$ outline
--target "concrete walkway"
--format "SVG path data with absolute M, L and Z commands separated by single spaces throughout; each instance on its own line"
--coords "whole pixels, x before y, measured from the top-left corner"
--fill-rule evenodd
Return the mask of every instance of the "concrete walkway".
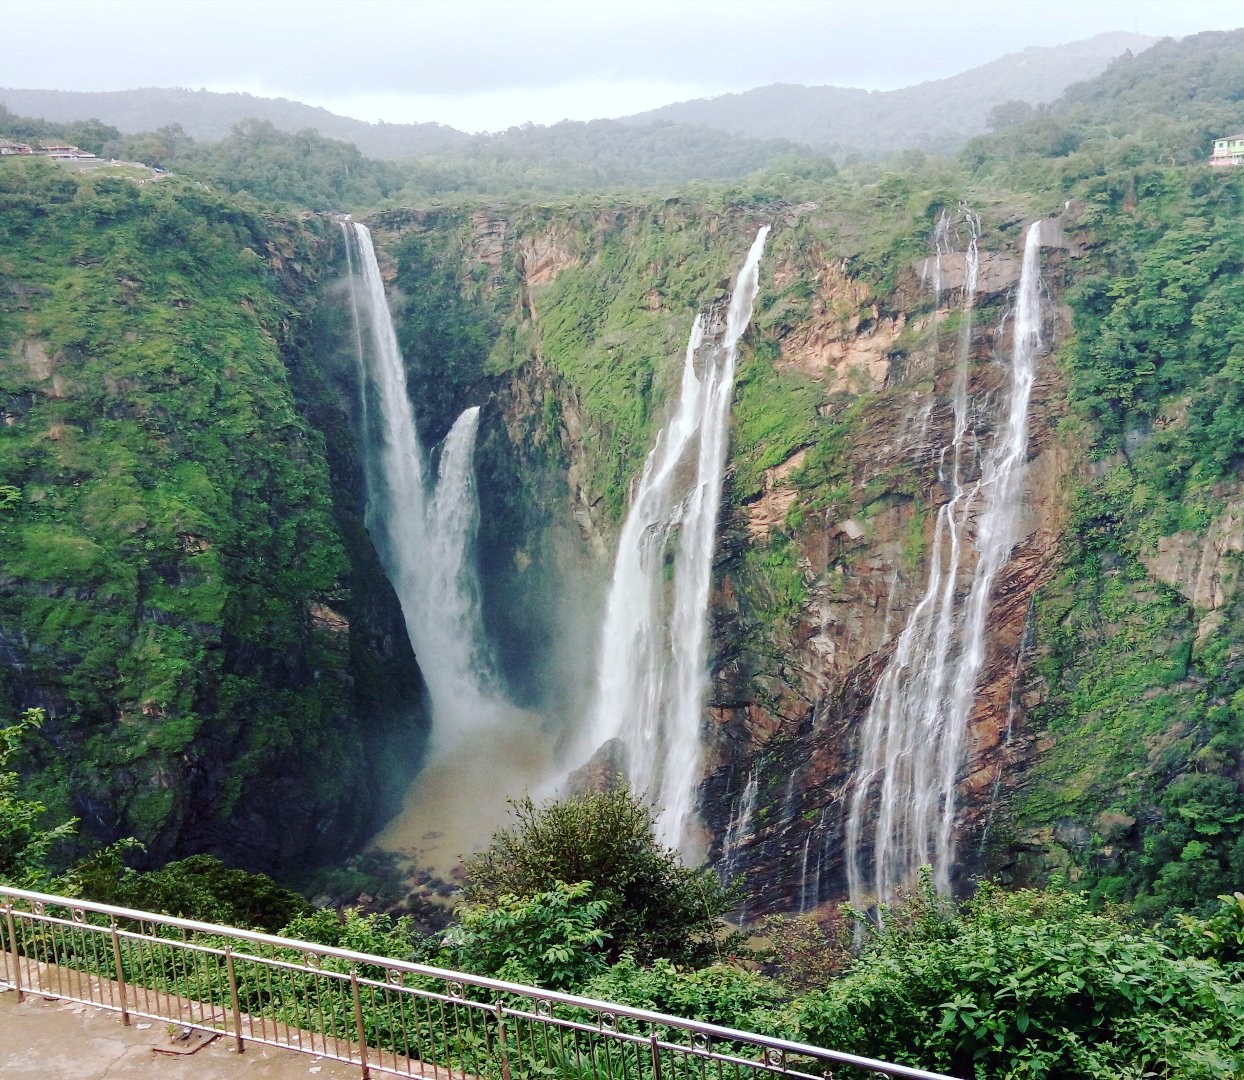
M 362 1073 L 358 1067 L 250 1043 L 240 1056 L 234 1051 L 232 1038 L 218 1037 L 205 1042 L 193 1054 L 159 1053 L 155 1048 L 176 1049 L 165 1024 L 133 1018 L 130 1027 L 124 1026 L 118 1013 L 86 1005 L 28 994 L 20 1005 L 15 992 L 0 989 L 0 1076 L 7 1080 L 113 1080 L 130 1076 L 155 1080 L 332 1080 L 357 1080 Z

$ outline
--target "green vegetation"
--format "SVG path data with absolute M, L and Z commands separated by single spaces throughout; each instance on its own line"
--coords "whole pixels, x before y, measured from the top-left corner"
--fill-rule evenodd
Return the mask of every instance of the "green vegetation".
M 888 915 L 880 929 L 870 925 L 861 954 L 843 977 L 794 1004 L 802 1036 L 809 1041 L 969 1078 L 1106 1078 L 1152 1076 L 1206 1080 L 1237 1075 L 1244 1064 L 1244 1044 L 1238 1022 L 1244 1003 L 1244 986 L 1238 961 L 1244 894 L 1221 898 L 1219 920 L 1232 944 L 1229 950 L 1205 949 L 1206 935 L 1225 936 L 1205 923 L 1187 919 L 1178 934 L 1162 936 L 1135 926 L 1118 912 L 1092 913 L 1083 899 L 1066 893 L 1021 891 L 1010 895 L 990 886 L 959 908 L 937 898 L 927 881 L 921 891 Z
M 555 369 L 591 427 L 585 434 L 591 492 L 604 500 L 607 517 L 621 520 L 630 484 L 639 471 L 680 381 L 682 358 L 695 315 L 721 296 L 716 283 L 728 281 L 748 243 L 745 224 L 719 206 L 681 199 L 635 209 L 625 220 L 616 212 L 580 212 L 571 217 L 568 244 L 577 258 L 550 283 L 533 290 L 543 359 Z M 739 238 L 734 245 L 723 243 L 722 229 Z
M 1134 900 L 1139 910 L 1157 916 L 1212 906 L 1215 894 L 1236 886 L 1244 873 L 1244 847 L 1236 839 L 1244 805 L 1239 786 L 1244 729 L 1244 627 L 1238 594 L 1215 615 L 1212 631 L 1189 599 L 1151 570 L 1159 539 L 1176 533 L 1196 544 L 1227 498 L 1237 495 L 1244 452 L 1244 308 L 1240 284 L 1244 261 L 1244 178 L 1196 168 L 1146 166 L 1082 182 L 1086 224 L 1096 248 L 1090 272 L 1069 297 L 1076 319 L 1076 336 L 1061 356 L 1067 372 L 1075 430 L 1101 464 L 1076 492 L 1055 578 L 1037 599 L 1038 669 L 1050 690 L 1032 719 L 1051 740 L 1023 791 L 1012 798 L 1012 821 L 1096 897 Z
M 120 137 L 119 129 L 102 123 L 97 119 L 55 122 L 32 117 L 16 116 L 6 106 L 0 105 L 0 135 L 13 140 L 37 145 L 43 142 L 56 143 L 65 142 L 97 155 L 102 153 L 106 145 Z
M 769 924 L 778 978 L 766 977 L 729 959 L 686 968 L 658 954 L 643 961 L 631 947 L 609 956 L 610 937 L 653 915 L 672 877 L 685 885 L 694 877 L 652 843 L 651 815 L 625 791 L 543 806 L 519 805 L 517 830 L 497 833 L 492 850 L 476 862 L 474 883 L 486 902 L 468 902 L 439 944 L 419 935 L 408 920 L 358 912 L 306 911 L 268 879 L 229 871 L 212 859 L 190 859 L 153 874 L 121 876 L 128 897 L 196 916 L 225 914 L 263 926 L 294 909 L 284 936 L 527 983 L 983 1080 L 1095 1080 L 1130 1075 L 1199 1080 L 1236 1075 L 1244 1065 L 1244 1039 L 1237 1022 L 1244 1003 L 1244 894 L 1224 895 L 1205 917 L 1182 916 L 1167 932 L 1145 929 L 1117 908 L 1094 913 L 1083 896 L 1061 891 L 1007 893 L 988 885 L 961 906 L 936 895 L 927 876 L 919 889 L 879 913 L 878 922 L 855 916 L 863 943 L 853 957 L 840 942 L 806 920 Z M 348 999 L 293 975 L 273 1000 L 261 969 L 240 960 L 235 984 L 243 1007 L 309 1029 L 352 1037 L 355 1018 Z M 121 957 L 129 985 L 156 985 L 205 1002 L 228 1002 L 229 986 L 206 967 L 168 973 L 133 945 Z M 382 996 L 369 1002 L 364 1018 L 371 1047 L 423 1033 L 420 1010 L 396 1016 Z M 90 952 L 55 954 L 55 942 L 39 945 L 39 959 L 89 969 L 101 960 Z M 585 869 L 598 871 L 602 885 L 586 880 L 539 889 L 532 883 Z M 0 845 L 28 809 L 0 800 Z M 669 911 L 659 931 L 668 933 L 685 924 L 685 913 Z M 472 1061 L 469 1040 L 437 1050 Z M 525 897 L 494 892 L 499 879 L 527 888 Z M 438 979 L 405 975 L 404 981 L 442 992 Z M 0 769 L 19 732 L 5 730 Z M 624 891 L 629 919 L 610 917 Z M 197 943 L 219 948 L 230 940 L 208 936 Z M 362 974 L 386 981 L 385 969 L 365 967 Z M 289 951 L 292 972 L 304 965 L 300 952 Z M 514 1045 L 510 1064 L 526 1061 L 521 1045 Z M 39 872 L 44 856 L 37 852 L 28 866 Z M 325 970 L 342 970 L 339 960 L 327 959 Z M 657 941 L 648 933 L 627 944 Z M 662 863 L 654 876 L 642 868 Z
M 250 122 L 210 148 L 171 128 L 121 139 L 98 127 L 78 134 L 179 174 L 140 186 L 120 170 L 79 178 L 48 162 L 0 162 L 0 711 L 13 717 L 40 701 L 48 715 L 0 730 L 0 875 L 377 952 L 422 959 L 980 1077 L 1204 1077 L 1241 1074 L 1244 841 L 1244 607 L 1231 554 L 1209 611 L 1172 569 L 1244 491 L 1244 169 L 1213 174 L 1203 165 L 1210 135 L 1242 127 L 1239 33 L 1161 44 L 1046 108 L 1002 107 L 956 163 L 909 156 L 882 167 L 824 163 L 753 146 L 717 163 L 730 187 L 693 186 L 678 198 L 576 195 L 537 207 L 475 195 L 661 184 L 695 174 L 716 144 L 674 128 L 628 133 L 616 125 L 514 131 L 405 168 L 367 161 L 347 144 Z M 969 201 L 995 250 L 1016 249 L 1022 222 L 1062 204 L 1067 251 L 1047 253 L 1047 282 L 1075 325 L 1058 356 L 1068 400 L 1049 400 L 1045 444 L 1074 462 L 1055 566 L 1032 606 L 1022 721 L 1036 738 L 989 831 L 992 863 L 1014 885 L 1054 883 L 1048 891 L 984 889 L 960 907 L 921 891 L 860 928 L 861 950 L 810 924 L 772 927 L 771 978 L 729 960 L 738 945 L 720 921 L 732 900 L 708 871 L 688 869 L 654 841 L 651 812 L 625 791 L 515 808 L 515 824 L 468 864 L 464 904 L 439 940 L 383 913 L 313 911 L 277 884 L 199 854 L 145 873 L 125 869 L 209 849 L 279 871 L 358 841 L 412 764 L 391 751 L 413 732 L 414 667 L 358 511 L 353 436 L 326 382 L 350 329 L 312 290 L 337 245 L 336 227 L 306 211 L 371 207 L 413 199 L 447 206 L 380 214 L 375 233 L 395 260 L 399 330 L 423 437 L 435 443 L 465 404 L 485 404 L 479 463 L 489 613 L 514 657 L 540 651 L 537 560 L 572 484 L 596 531 L 614 527 L 673 396 L 693 315 L 721 298 L 757 225 L 773 223 L 759 303 L 740 358 L 719 570 L 724 582 L 714 653 L 736 714 L 755 708 L 746 739 L 773 739 L 771 762 L 793 762 L 854 703 L 808 696 L 809 596 L 837 600 L 886 509 L 902 507 L 888 539 L 909 576 L 919 571 L 936 498 L 928 468 L 875 467 L 880 441 L 901 430 L 913 396 L 942 386 L 955 316 L 938 325 L 915 277 L 938 215 Z M 821 347 L 873 333 L 890 379 L 817 370 Z M 782 467 L 791 505 L 762 538 L 746 532 L 746 514 Z M 864 537 L 833 552 L 826 530 L 851 518 Z M 981 298 L 977 326 L 1002 320 L 1003 291 Z M 148 850 L 117 845 L 74 863 L 95 842 L 135 834 Z M 91 836 L 49 825 L 75 812 Z M 984 379 L 986 338 L 971 372 Z
M 282 887 L 267 875 L 250 873 L 230 867 L 213 856 L 197 855 L 167 864 L 159 869 L 142 873 L 122 869 L 108 902 L 142 910 L 149 910 L 226 925 L 275 932 L 312 912 L 311 905 L 300 895 Z M 98 888 L 90 891 L 91 899 L 105 899 Z
M 40 726 L 45 718 L 40 710 L 30 709 L 23 714 L 18 723 L 0 729 L 0 882 L 28 888 L 43 884 L 50 850 L 55 843 L 71 835 L 76 825 L 75 821 L 67 821 L 48 829 L 40 827 L 46 808 L 39 802 L 21 798 L 18 794 L 18 774 L 8 768 L 18 750 L 24 734 Z
M 565 938 L 559 947 L 574 948 L 614 961 L 627 954 L 644 964 L 661 957 L 678 964 L 701 964 L 720 953 L 721 918 L 734 901 L 710 867 L 693 870 L 682 865 L 677 853 L 656 843 L 653 810 L 624 788 L 604 793 L 589 793 L 538 806 L 528 798 L 513 802 L 514 827 L 496 833 L 489 847 L 466 861 L 463 895 L 473 905 L 466 930 L 484 925 L 499 938 L 522 926 L 523 940 L 545 941 L 551 914 L 578 901 L 573 929 L 551 922 Z
M 469 215 L 445 213 L 434 216 L 424 230 L 406 233 L 396 247 L 398 269 L 395 284 L 402 301 L 399 323 L 399 342 L 411 382 L 420 388 L 413 405 L 422 439 L 430 446 L 440 441 L 463 408 L 480 402 L 481 387 L 492 373 L 489 361 L 502 332 L 518 284 L 510 252 L 501 256 L 497 264 L 474 261 L 472 222 Z
M 166 858 L 197 828 L 253 829 L 242 821 L 274 797 L 288 810 L 315 818 L 347 811 L 331 830 L 344 839 L 368 825 L 356 788 L 371 737 L 355 717 L 351 641 L 316 612 L 354 610 L 350 581 L 357 576 L 338 527 L 351 517 L 350 495 L 332 490 L 323 438 L 299 410 L 314 387 L 297 360 L 302 331 L 294 304 L 310 305 L 307 284 L 291 267 L 314 260 L 315 235 L 174 179 L 139 187 L 130 179 L 105 175 L 75 178 L 46 160 L 8 161 L 0 174 L 3 291 L 0 306 L 0 484 L 7 493 L 0 521 L 0 625 L 19 662 L 0 671 L 0 708 L 17 712 L 39 692 L 50 717 L 30 755 L 39 795 L 53 807 L 88 806 L 87 828 L 107 839 L 131 833 Z M 277 868 L 276 846 L 260 841 L 259 865 Z M 392 703 L 382 707 L 375 729 L 394 721 Z
M 444 935 L 446 957 L 453 968 L 515 982 L 561 990 L 578 990 L 592 977 L 609 969 L 604 954 L 606 933 L 602 926 L 610 907 L 610 900 L 601 897 L 592 882 L 584 881 L 569 885 L 557 880 L 553 888 L 521 898 L 508 893 L 488 898 L 487 902 L 464 905 L 457 910 L 457 924 Z
M 980 175 L 1007 176 L 1018 189 L 1037 190 L 1043 183 L 1066 184 L 1073 178 L 1103 177 L 1141 165 L 1201 164 L 1206 160 L 1213 137 L 1239 130 L 1241 122 L 1241 88 L 1244 84 L 1244 62 L 1241 58 L 1244 30 L 1197 34 L 1178 40 L 1166 39 L 1137 56 L 1122 55 L 1098 78 L 1073 86 L 1054 104 L 1037 110 L 1026 120 L 968 143 L 961 158 Z
M 337 140 L 325 138 L 308 129 L 289 135 L 262 121 L 246 121 L 238 125 L 227 139 L 199 148 L 187 147 L 167 158 L 167 163 L 181 172 L 207 181 L 231 193 L 245 192 L 261 202 L 307 207 L 317 210 L 352 210 L 376 205 L 398 188 L 399 174 L 391 165 L 366 159 L 354 146 Z

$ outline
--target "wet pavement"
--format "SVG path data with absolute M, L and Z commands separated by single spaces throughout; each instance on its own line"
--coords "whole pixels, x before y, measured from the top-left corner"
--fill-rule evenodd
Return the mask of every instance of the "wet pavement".
M 7 1080 L 112 1080 L 131 1077 L 170 1080 L 357 1080 L 362 1071 L 356 1066 L 249 1043 L 241 1055 L 235 1052 L 232 1038 L 192 1035 L 179 1041 L 166 1023 L 133 1018 L 126 1028 L 117 1012 L 28 993 L 20 1004 L 16 992 L 0 989 L 0 1076 Z

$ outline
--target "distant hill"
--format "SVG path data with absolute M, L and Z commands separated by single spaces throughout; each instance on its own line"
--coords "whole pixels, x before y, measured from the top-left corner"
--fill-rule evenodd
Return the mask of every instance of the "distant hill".
M 324 136 L 352 143 L 367 157 L 392 159 L 440 153 L 470 141 L 471 135 L 437 123 L 373 124 L 286 99 L 257 97 L 243 93 L 219 93 L 203 90 L 147 88 L 105 92 L 81 92 L 0 88 L 0 103 L 16 114 L 61 122 L 95 118 L 128 134 L 151 131 L 177 123 L 195 140 L 212 141 L 228 137 L 236 124 L 248 119 L 264 120 L 285 133 L 311 129 Z
M 1121 166 L 1160 161 L 1173 165 L 1205 161 L 1215 138 L 1244 129 L 1244 28 L 1230 31 L 1212 31 L 1177 39 L 1164 39 L 1138 56 L 1121 56 L 1099 77 L 1070 86 L 1057 102 L 1025 116 L 1019 109 L 995 133 L 974 138 L 964 151 L 963 159 L 975 168 L 985 162 L 1009 161 L 1015 176 L 1022 180 L 1034 158 L 1067 159 L 1069 170 L 1101 171 L 1108 163 Z M 1077 154 L 1083 160 L 1077 165 L 1069 160 Z
M 628 126 L 662 125 L 666 133 L 645 142 L 670 141 L 669 125 L 704 128 L 757 140 L 798 143 L 823 153 L 881 156 L 903 148 L 950 153 L 987 129 L 986 120 L 994 107 L 1014 99 L 1036 105 L 1056 99 L 1069 85 L 1100 74 L 1115 56 L 1148 48 L 1157 39 L 1135 34 L 1111 33 L 1053 48 L 1029 48 L 955 76 L 895 91 L 876 92 L 831 86 L 774 85 L 735 94 L 674 104 L 619 120 Z M 60 122 L 95 118 L 131 135 L 178 124 L 195 140 L 222 140 L 244 119 L 264 120 L 285 133 L 311 129 L 324 136 L 349 142 L 370 158 L 388 159 L 423 157 L 458 151 L 470 158 L 489 156 L 500 148 L 484 149 L 491 140 L 439 124 L 373 124 L 286 99 L 199 90 L 150 88 L 105 92 L 78 92 L 0 88 L 0 103 L 16 114 Z M 522 156 L 536 143 L 567 145 L 571 131 L 561 124 L 547 129 L 547 137 L 533 137 L 531 124 L 509 135 L 504 157 Z M 589 150 L 604 133 L 578 125 Z M 761 149 L 754 144 L 730 156 L 753 159 Z M 726 143 L 700 134 L 693 141 Z
M 435 169 L 439 182 L 449 179 L 457 190 L 500 190 L 559 192 L 616 188 L 669 189 L 697 180 L 730 180 L 742 178 L 780 158 L 813 158 L 813 152 L 788 140 L 735 135 L 698 125 L 658 122 L 640 126 L 607 119 L 586 122 L 564 121 L 550 126 L 528 125 L 493 134 L 474 136 L 468 143 L 431 158 L 411 163 L 410 170 Z
M 627 117 L 625 123 L 644 124 L 659 120 L 702 125 L 726 132 L 757 137 L 789 139 L 823 152 L 871 157 L 909 148 L 940 153 L 958 150 L 971 136 L 986 132 L 990 110 L 1011 100 L 1037 104 L 1053 101 L 1071 84 L 1099 75 L 1114 58 L 1130 51 L 1134 54 L 1149 48 L 1158 39 L 1119 31 L 1056 47 L 1033 47 L 1003 57 L 958 75 L 894 91 L 869 91 L 832 86 L 772 85 L 740 93 L 683 102 Z

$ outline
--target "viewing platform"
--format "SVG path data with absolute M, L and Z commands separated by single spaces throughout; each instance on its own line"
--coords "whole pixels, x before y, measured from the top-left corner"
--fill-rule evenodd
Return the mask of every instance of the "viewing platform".
M 953 1080 L 942 1074 L 621 1005 L 277 936 L 0 886 L 0 992 L 0 1054 L 0 1070 L 7 1077 L 193 1076 L 201 1077 L 394 1076 L 439 1080 L 693 1080 L 819 1080 L 873 1075 L 925 1080 Z M 174 1057 L 198 1041 L 201 1052 L 181 1055 L 175 1065 L 188 1071 L 150 1071 L 152 1058 Z M 203 1063 L 230 1060 L 230 1066 L 193 1068 L 201 1054 Z

